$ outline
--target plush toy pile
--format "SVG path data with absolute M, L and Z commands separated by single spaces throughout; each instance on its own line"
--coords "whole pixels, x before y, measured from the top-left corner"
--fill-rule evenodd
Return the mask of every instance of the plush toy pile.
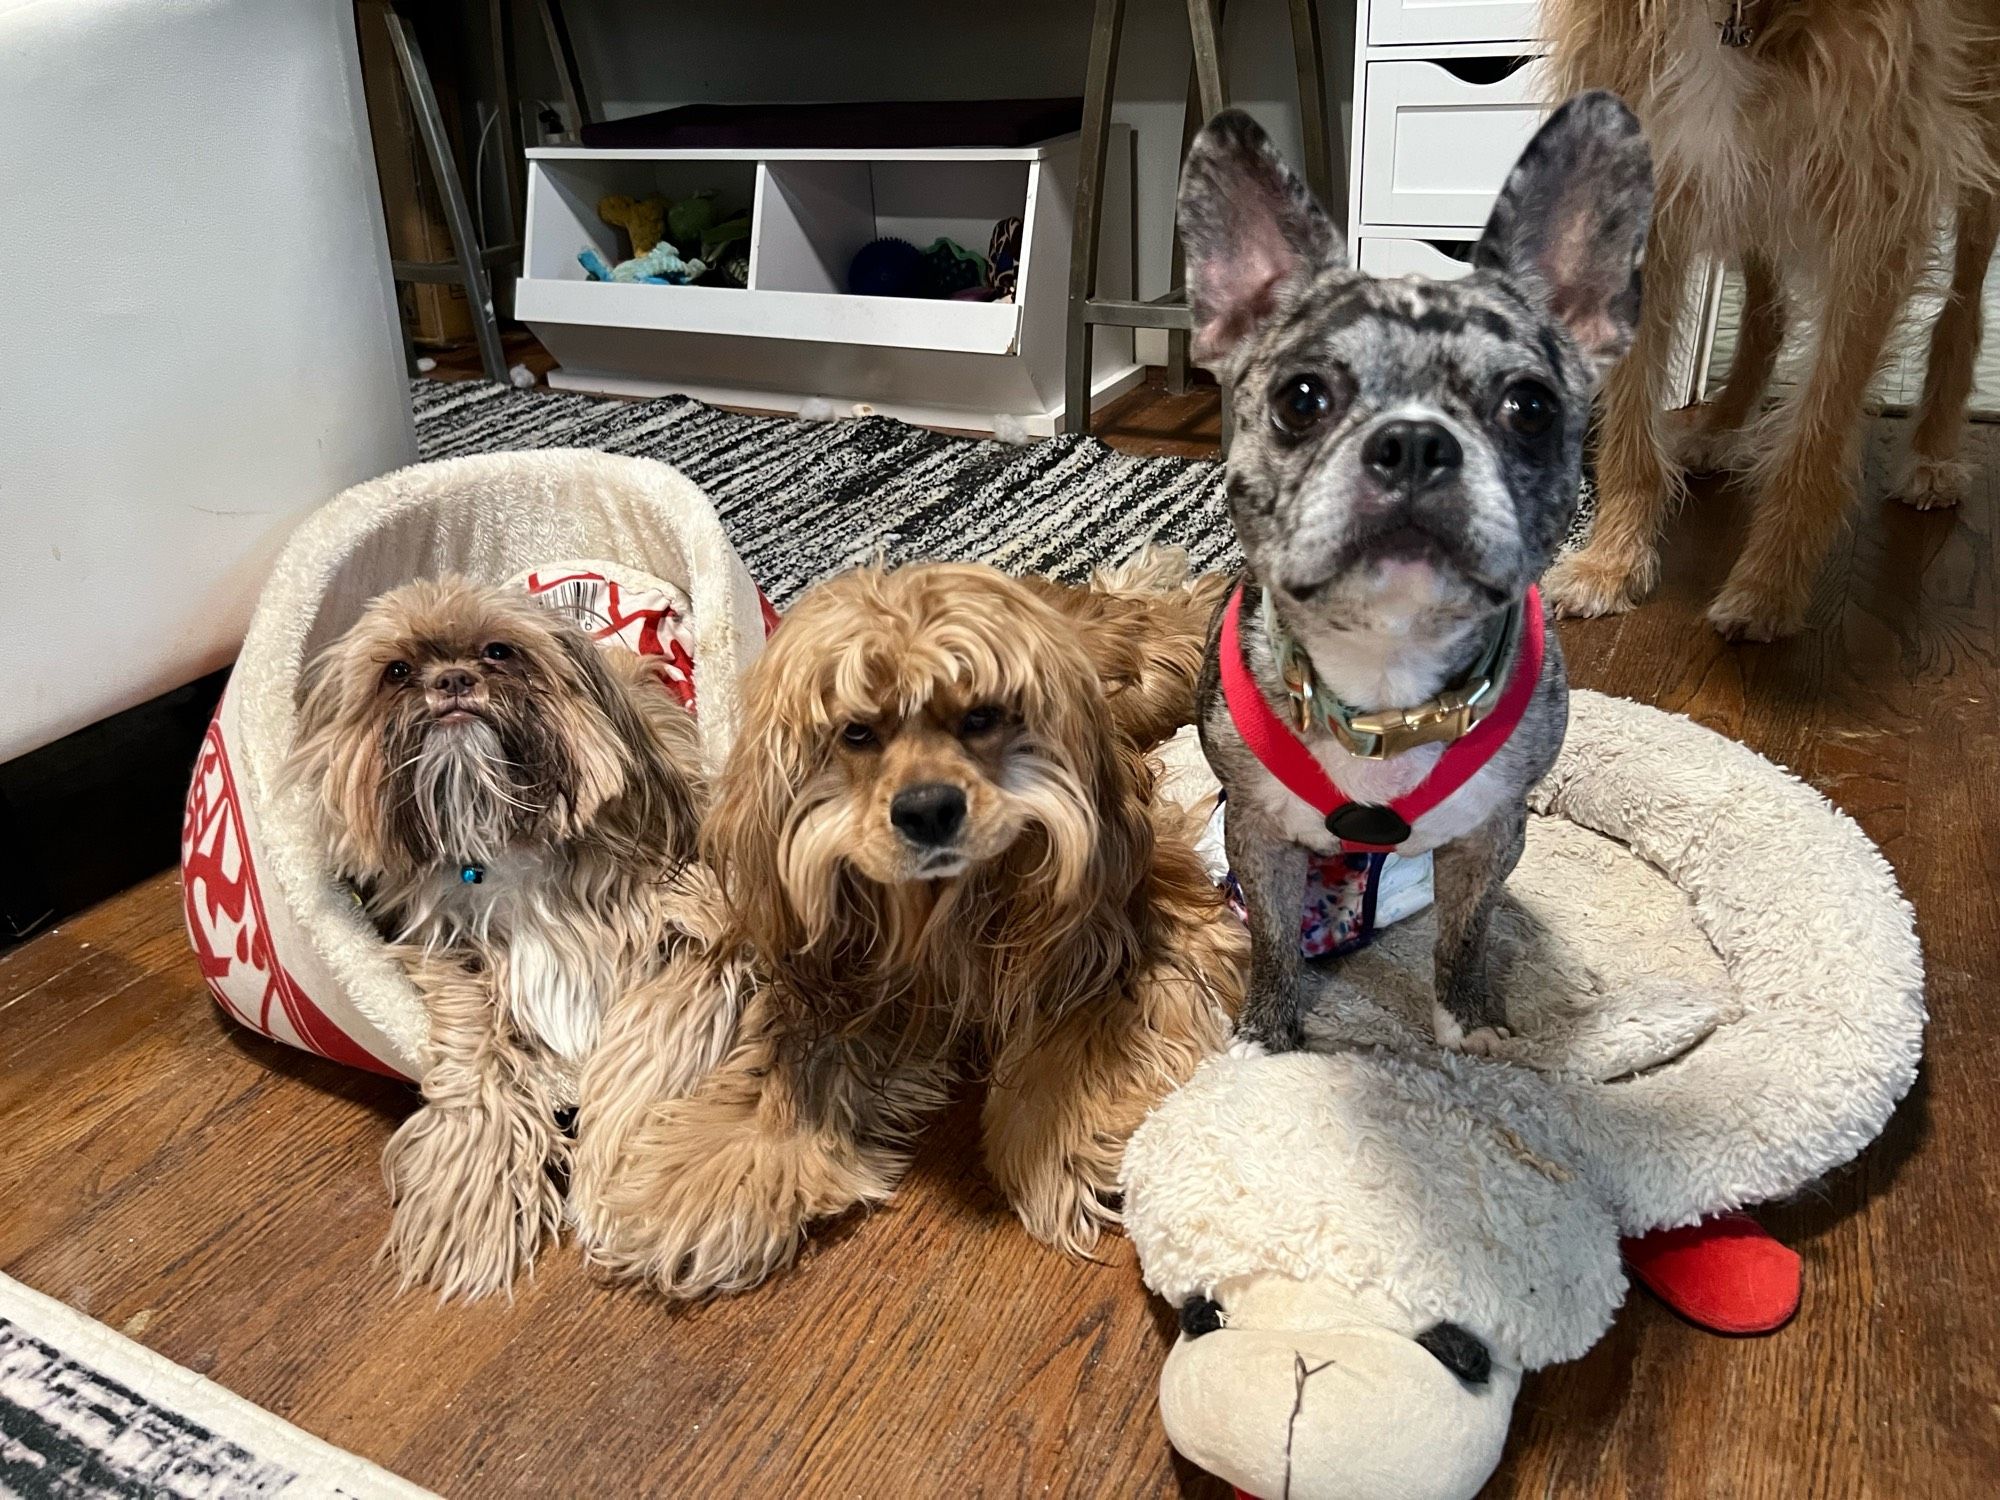
M 631 246 L 632 256 L 613 265 L 594 248 L 585 248 L 577 257 L 590 280 L 663 285 L 696 284 L 742 288 L 748 284 L 748 247 L 751 221 L 748 212 L 724 216 L 713 192 L 699 192 L 674 202 L 659 196 L 638 200 L 622 195 L 607 195 L 596 206 L 601 221 L 622 233 Z
M 1467 1500 L 1498 1464 L 1522 1372 L 1580 1356 L 1605 1333 L 1626 1291 L 1619 1240 L 1787 1195 L 1853 1157 L 1878 1134 L 1916 1074 L 1924 1022 L 1921 957 L 1910 912 L 1884 859 L 1851 820 L 1771 763 L 1696 724 L 1626 701 L 1578 692 L 1562 760 L 1534 795 L 1529 846 L 1495 922 L 1494 979 L 1521 1027 L 1502 1059 L 1439 1051 L 1430 1037 L 1430 920 L 1405 922 L 1328 974 L 1312 1052 L 1214 1057 L 1135 1134 L 1125 1159 L 1126 1217 L 1149 1287 L 1178 1307 L 1182 1330 L 1161 1376 L 1160 1413 L 1176 1448 L 1193 1461 L 1258 1497 Z
M 1001 219 L 994 227 L 985 256 L 942 236 L 922 249 L 896 237 L 878 238 L 863 245 L 851 259 L 847 280 L 848 292 L 858 295 L 1003 302 L 1014 300 L 1024 223 L 1018 216 Z

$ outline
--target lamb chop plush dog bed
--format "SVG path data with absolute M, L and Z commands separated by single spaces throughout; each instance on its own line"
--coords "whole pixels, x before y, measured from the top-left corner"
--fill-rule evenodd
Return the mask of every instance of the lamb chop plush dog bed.
M 418 997 L 352 899 L 334 880 L 300 797 L 277 794 L 278 773 L 293 738 L 298 678 L 305 663 L 353 623 L 369 599 L 408 580 L 450 572 L 537 588 L 591 573 L 612 575 L 594 589 L 612 608 L 595 631 L 668 656 L 667 678 L 688 699 L 699 663 L 698 716 L 705 758 L 719 765 L 739 722 L 738 684 L 774 620 L 700 490 L 664 463 L 580 451 L 550 450 L 474 457 L 414 466 L 344 492 L 308 519 L 292 537 L 267 583 L 196 766 L 184 823 L 182 861 L 187 924 L 207 982 L 221 1008 L 252 1030 L 330 1058 L 395 1076 L 417 1078 L 428 1025 Z
M 1140 1127 L 1125 1157 L 1126 1220 L 1149 1286 L 1181 1309 L 1183 1330 L 1161 1375 L 1161 1417 L 1181 1453 L 1254 1495 L 1302 1500 L 1465 1500 L 1498 1464 L 1522 1371 L 1581 1356 L 1607 1329 L 1625 1291 L 1619 1240 L 1791 1194 L 1873 1141 L 1916 1076 L 1924 1023 L 1921 956 L 1910 912 L 1883 857 L 1850 819 L 1776 765 L 1692 722 L 1629 702 L 1579 691 L 1559 764 L 1533 796 L 1528 847 L 1496 922 L 1492 965 L 1519 1033 L 1499 1060 L 1442 1052 L 1431 1042 L 1430 920 L 1390 928 L 1327 975 L 1311 1052 L 1214 1057 Z

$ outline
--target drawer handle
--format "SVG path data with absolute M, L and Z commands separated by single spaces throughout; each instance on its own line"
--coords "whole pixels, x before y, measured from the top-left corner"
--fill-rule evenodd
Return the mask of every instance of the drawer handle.
M 1463 264 L 1470 264 L 1476 242 L 1468 240 L 1426 240 L 1422 242 L 1444 257 Z
M 1515 57 L 1475 57 L 1444 59 L 1433 59 L 1432 63 L 1466 84 L 1477 86 L 1490 86 L 1498 83 L 1518 72 L 1536 60 L 1533 56 Z

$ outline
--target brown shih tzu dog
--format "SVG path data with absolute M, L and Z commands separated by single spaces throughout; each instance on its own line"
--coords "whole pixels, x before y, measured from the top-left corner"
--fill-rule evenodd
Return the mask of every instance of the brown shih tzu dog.
M 655 1103 L 624 1142 L 583 1235 L 593 1257 L 679 1297 L 748 1288 L 791 1260 L 809 1222 L 888 1197 L 907 1164 L 913 1137 L 971 1055 L 990 1070 L 983 1118 L 986 1164 L 1031 1233 L 1080 1253 L 1116 1218 L 1116 1178 L 1125 1139 L 1150 1107 L 1222 1043 L 1239 1000 L 1248 945 L 1195 856 L 1187 814 L 1154 798 L 1154 770 L 1112 710 L 1145 671 L 1111 692 L 1100 676 L 1107 624 L 1078 625 L 1097 606 L 976 566 L 939 564 L 851 573 L 812 590 L 790 613 L 748 679 L 745 724 L 716 790 L 703 844 L 729 898 L 734 944 L 754 956 L 757 976 L 728 1057 L 690 1092 Z M 1176 661 L 1177 632 L 1158 623 L 1187 614 L 1197 659 L 1206 620 L 1170 596 L 1125 658 L 1155 647 Z M 593 1097 L 587 1079 L 578 1136 L 587 1148 Z M 611 1068 L 609 1041 L 592 1068 Z
M 288 779 L 311 795 L 333 864 L 404 963 L 430 1014 L 422 1107 L 397 1130 L 383 1156 L 394 1216 L 386 1248 L 405 1279 L 470 1297 L 506 1288 L 561 1224 L 562 1198 L 549 1170 L 564 1165 L 568 1146 L 556 1118 L 611 1006 L 643 993 L 654 1013 L 690 1021 L 675 1001 L 695 988 L 688 971 L 715 933 L 720 898 L 693 860 L 702 788 L 696 727 L 640 656 L 594 645 L 566 619 L 512 591 L 444 578 L 412 584 L 379 597 L 308 669 Z M 667 1027 L 662 1043 L 690 1078 L 710 1063 L 699 1022 L 683 1034 Z

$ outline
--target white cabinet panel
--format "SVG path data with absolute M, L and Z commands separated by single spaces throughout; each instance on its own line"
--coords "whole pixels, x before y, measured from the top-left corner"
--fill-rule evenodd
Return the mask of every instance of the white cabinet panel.
M 1425 240 L 1376 236 L 1363 238 L 1358 243 L 1356 266 L 1368 274 L 1381 277 L 1420 276 L 1436 280 L 1456 280 L 1469 274 L 1471 267 L 1467 261 L 1456 258 Z M 1469 249 L 1471 241 L 1453 245 L 1458 249 Z
M 1424 44 L 1532 40 L 1540 35 L 1540 5 L 1533 0 L 1374 0 L 1368 7 L 1367 40 L 1372 45 Z
M 1366 65 L 1361 148 L 1361 219 L 1366 223 L 1472 228 L 1482 225 L 1510 167 L 1549 110 L 1545 72 L 1540 62 L 1530 62 L 1488 84 L 1468 82 L 1442 63 L 1429 61 L 1370 62 Z

